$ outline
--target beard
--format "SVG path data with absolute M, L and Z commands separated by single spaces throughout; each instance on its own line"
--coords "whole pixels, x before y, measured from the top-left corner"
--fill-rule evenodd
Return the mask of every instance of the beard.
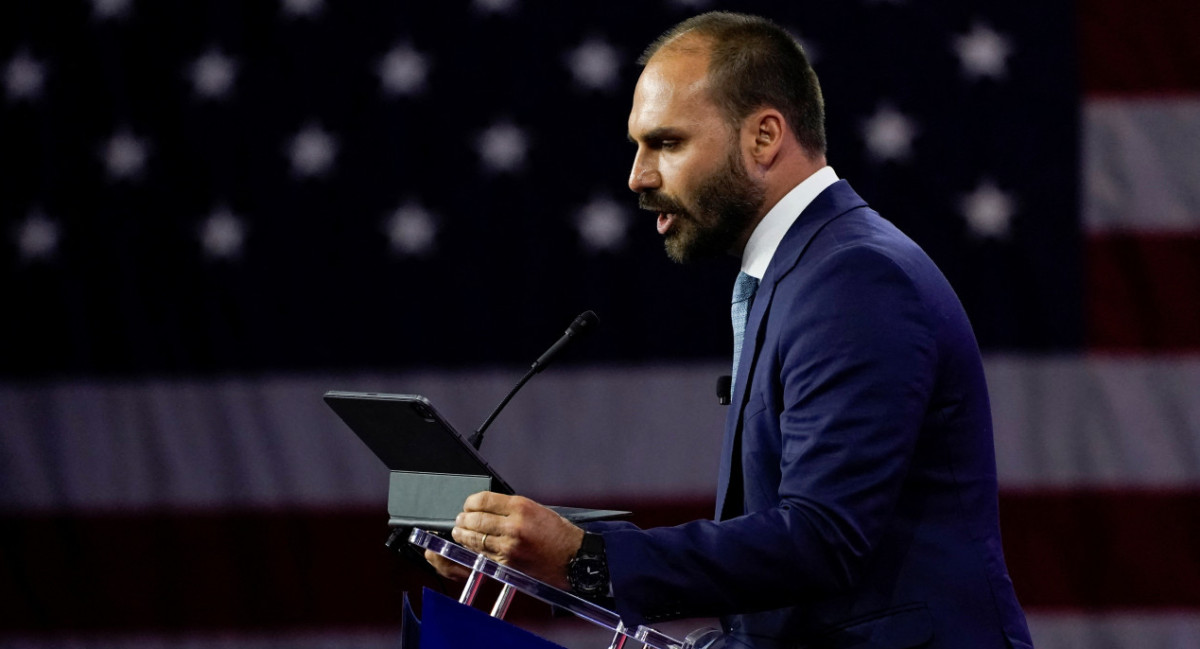
M 676 220 L 664 237 L 664 247 L 669 258 L 678 263 L 686 263 L 738 252 L 734 248 L 758 215 L 765 200 L 765 189 L 748 174 L 735 146 L 731 146 L 724 165 L 701 182 L 694 195 L 694 208 L 688 209 L 680 199 L 656 191 L 643 193 L 639 198 L 639 207 L 656 212 L 676 214 Z

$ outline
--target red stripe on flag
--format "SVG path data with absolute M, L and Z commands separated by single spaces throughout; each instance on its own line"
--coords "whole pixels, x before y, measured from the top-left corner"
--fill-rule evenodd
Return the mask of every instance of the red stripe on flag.
M 1001 499 L 1001 514 L 1006 560 L 1020 600 L 1027 610 L 1200 609 L 1200 505 L 1200 491 L 1073 490 L 1054 493 L 1040 491 L 1006 492 Z
M 382 545 L 387 537 L 386 512 L 376 511 L 184 512 L 28 517 L 5 517 L 0 522 L 0 631 L 179 631 L 201 629 L 260 629 L 383 626 L 399 625 L 403 589 L 396 588 L 396 572 L 416 573 Z M 406 574 L 404 586 L 413 586 L 415 579 Z
M 1139 2 L 1124 0 L 1081 0 L 1078 4 L 1081 81 L 1086 95 L 1135 94 L 1141 95 L 1193 93 L 1200 91 L 1200 40 L 1197 36 L 1197 27 L 1200 23 L 1200 4 L 1193 0 L 1143 0 Z
M 1089 347 L 1136 351 L 1200 350 L 1200 234 L 1123 234 L 1092 234 L 1087 239 L 1086 300 Z
M 389 530 L 381 510 L 125 513 L 78 516 L 6 516 L 0 523 L 0 634 L 294 631 L 325 629 L 399 629 L 402 592 L 439 586 L 439 581 L 382 546 Z M 1008 563 L 1019 596 L 1027 609 L 1200 609 L 1200 491 L 1166 492 L 1087 491 L 1003 493 L 1001 509 Z M 712 515 L 711 501 L 679 501 L 594 503 L 637 511 L 634 521 L 643 526 L 675 524 Z M 517 622 L 546 621 L 548 608 L 522 596 L 511 614 Z M 451 584 L 445 589 L 454 596 L 459 585 Z

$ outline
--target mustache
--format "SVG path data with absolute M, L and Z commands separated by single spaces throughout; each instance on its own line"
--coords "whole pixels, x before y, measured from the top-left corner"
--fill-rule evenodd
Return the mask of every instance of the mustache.
M 670 197 L 656 192 L 646 192 L 639 195 L 638 202 L 639 209 L 657 212 L 671 213 L 683 215 L 688 213 L 686 209 L 681 203 Z

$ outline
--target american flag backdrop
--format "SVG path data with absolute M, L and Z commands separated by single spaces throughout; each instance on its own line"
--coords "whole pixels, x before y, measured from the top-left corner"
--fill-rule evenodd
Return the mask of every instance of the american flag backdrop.
M 634 152 L 624 135 L 639 52 L 663 30 L 698 11 L 717 8 L 767 14 L 804 42 L 826 91 L 831 166 L 934 257 L 966 304 L 984 353 L 994 411 L 1004 537 L 1010 570 L 1039 648 L 1195 648 L 1200 641 L 1200 7 L 1194 0 L 723 2 L 696 0 L 441 0 L 434 2 L 287 0 L 8 0 L 0 10 L 0 648 L 397 647 L 402 592 L 439 582 L 386 549 L 386 469 L 320 401 L 326 389 L 426 394 L 462 431 L 473 430 L 535 357 L 584 309 L 598 312 L 600 328 L 522 391 L 492 429 L 482 451 L 521 493 L 557 503 L 628 508 L 646 525 L 710 516 L 724 414 L 712 387 L 731 357 L 728 306 L 734 259 L 680 268 L 666 259 L 650 215 L 638 211 L 624 181 Z M 575 627 L 527 604 L 516 621 L 573 646 L 601 646 Z

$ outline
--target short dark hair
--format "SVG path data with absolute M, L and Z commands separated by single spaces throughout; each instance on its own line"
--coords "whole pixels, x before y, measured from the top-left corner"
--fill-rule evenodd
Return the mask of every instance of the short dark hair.
M 649 46 L 638 61 L 643 66 L 660 50 L 685 34 L 693 34 L 708 41 L 710 58 L 708 72 L 714 100 L 735 129 L 752 112 L 763 107 L 771 107 L 780 110 L 799 142 L 813 158 L 826 152 L 823 97 L 816 74 L 809 63 L 801 45 L 788 33 L 770 20 L 756 16 L 727 12 L 710 12 L 690 18 L 667 31 Z

